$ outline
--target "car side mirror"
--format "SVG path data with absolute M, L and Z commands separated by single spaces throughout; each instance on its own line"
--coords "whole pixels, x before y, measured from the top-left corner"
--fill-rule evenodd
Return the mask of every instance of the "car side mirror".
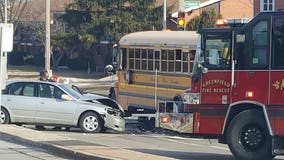
M 72 99 L 69 95 L 65 94 L 62 94 L 61 97 L 61 99 L 68 101 L 72 101 Z

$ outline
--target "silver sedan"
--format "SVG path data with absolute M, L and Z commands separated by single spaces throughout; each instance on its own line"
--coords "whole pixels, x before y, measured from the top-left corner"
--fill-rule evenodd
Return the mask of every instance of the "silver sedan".
M 123 112 L 120 108 L 105 104 L 101 102 L 94 96 L 87 96 L 79 93 L 70 87 L 64 84 L 42 81 L 11 81 L 7 83 L 6 89 L 2 91 L 2 95 L 1 116 L 0 123 L 5 124 L 11 123 L 16 124 L 28 124 L 57 126 L 72 127 L 80 127 L 83 132 L 91 133 L 100 132 L 105 128 L 112 129 L 116 131 L 124 131 L 125 127 L 125 121 L 123 118 Z

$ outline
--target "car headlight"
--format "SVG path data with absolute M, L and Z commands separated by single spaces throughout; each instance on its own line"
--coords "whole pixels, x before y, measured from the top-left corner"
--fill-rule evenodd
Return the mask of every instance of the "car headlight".
M 122 114 L 120 110 L 117 110 L 112 108 L 108 108 L 106 109 L 108 114 L 111 115 L 116 116 L 120 116 L 121 118 Z
M 184 103 L 191 104 L 199 104 L 200 102 L 200 94 L 198 93 L 185 93 L 184 96 Z

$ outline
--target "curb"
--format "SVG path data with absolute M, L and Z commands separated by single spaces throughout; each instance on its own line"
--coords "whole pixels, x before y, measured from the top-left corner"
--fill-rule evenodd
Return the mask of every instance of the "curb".
M 59 146 L 55 145 L 45 142 L 38 142 L 30 140 L 17 136 L 5 133 L 4 133 L 0 131 L 0 138 L 3 140 L 10 142 L 32 147 L 39 148 L 46 150 L 47 152 L 63 158 L 66 158 L 74 160 L 115 160 L 114 158 L 98 155 L 93 155 L 81 152 L 74 151 L 74 150 Z

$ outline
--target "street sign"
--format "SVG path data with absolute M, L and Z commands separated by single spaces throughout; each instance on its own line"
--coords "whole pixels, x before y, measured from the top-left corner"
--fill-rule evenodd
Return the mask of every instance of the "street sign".
M 184 4 L 185 6 L 185 8 L 194 7 L 195 6 L 199 6 L 200 4 L 200 0 L 185 0 Z
M 13 49 L 13 35 L 14 31 L 13 28 L 13 24 L 9 23 L 0 23 L 0 48 L 1 53 L 4 52 L 11 52 Z

